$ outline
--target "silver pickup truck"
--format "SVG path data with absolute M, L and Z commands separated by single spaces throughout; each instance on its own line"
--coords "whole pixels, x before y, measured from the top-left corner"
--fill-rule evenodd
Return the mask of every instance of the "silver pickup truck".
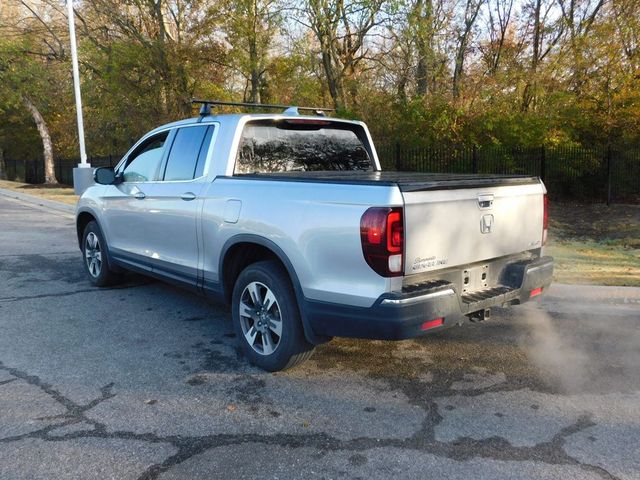
M 261 368 L 272 371 L 291 367 L 310 357 L 314 347 L 336 336 L 376 339 L 404 339 L 488 318 L 491 307 L 519 304 L 542 293 L 552 281 L 553 259 L 542 255 L 547 233 L 546 189 L 538 177 L 519 176 L 422 174 L 383 171 L 365 123 L 299 114 L 295 108 L 280 114 L 210 114 L 161 126 L 143 136 L 114 168 L 96 168 L 95 183 L 84 192 L 77 205 L 77 235 L 88 276 L 93 285 L 104 286 L 118 282 L 125 270 L 133 270 L 190 288 L 232 305 L 233 325 L 247 358 Z

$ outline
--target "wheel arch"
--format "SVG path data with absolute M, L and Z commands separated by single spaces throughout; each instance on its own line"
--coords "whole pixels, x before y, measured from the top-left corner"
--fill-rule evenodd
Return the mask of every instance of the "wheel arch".
M 95 221 L 101 233 L 105 243 L 104 248 L 107 264 L 110 268 L 116 271 L 122 271 L 121 267 L 115 263 L 111 255 L 106 237 L 103 229 L 100 223 L 98 215 L 92 210 L 88 208 L 81 208 L 76 215 L 76 228 L 79 248 L 82 250 L 82 238 L 86 227 L 91 221 Z
M 92 211 L 88 209 L 82 209 L 77 213 L 76 218 L 76 229 L 78 242 L 78 246 L 82 249 L 82 237 L 85 229 L 89 222 L 94 221 L 98 222 L 97 215 Z
M 304 310 L 305 299 L 299 279 L 291 261 L 282 249 L 274 242 L 261 236 L 250 234 L 239 234 L 227 240 L 221 251 L 219 267 L 219 276 L 221 284 L 223 297 L 227 303 L 231 304 L 231 297 L 236 280 L 241 271 L 249 265 L 262 260 L 271 259 L 280 263 L 287 273 L 292 284 L 303 325 L 304 334 L 308 342 L 317 345 L 330 340 L 330 338 L 316 335 L 313 331 Z

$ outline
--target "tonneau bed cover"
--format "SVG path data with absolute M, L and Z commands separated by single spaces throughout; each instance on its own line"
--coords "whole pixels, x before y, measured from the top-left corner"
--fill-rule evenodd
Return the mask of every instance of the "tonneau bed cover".
M 412 192 L 434 190 L 477 188 L 519 185 L 539 183 L 538 177 L 517 175 L 496 175 L 427 173 L 409 172 L 379 171 L 296 171 L 292 172 L 257 173 L 253 174 L 235 174 L 234 177 L 262 180 L 270 180 L 323 183 L 386 185 L 389 186 L 396 185 L 404 192 Z

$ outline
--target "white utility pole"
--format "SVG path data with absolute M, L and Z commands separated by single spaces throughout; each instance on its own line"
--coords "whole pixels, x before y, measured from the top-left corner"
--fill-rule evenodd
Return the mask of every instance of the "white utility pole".
M 80 151 L 80 161 L 78 168 L 74 168 L 74 188 L 76 194 L 80 194 L 93 182 L 91 166 L 87 161 L 87 156 L 85 147 L 85 143 L 82 108 L 80 83 L 75 30 L 75 22 L 73 6 L 73 0 L 67 0 L 68 17 L 70 40 L 75 98 L 77 119 L 78 134 Z

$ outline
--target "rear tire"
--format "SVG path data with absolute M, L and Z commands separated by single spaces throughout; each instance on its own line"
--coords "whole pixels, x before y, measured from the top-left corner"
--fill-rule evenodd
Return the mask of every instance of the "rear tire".
M 291 368 L 304 362 L 312 355 L 314 346 L 307 341 L 305 337 L 298 307 L 291 282 L 286 272 L 278 262 L 269 260 L 254 263 L 241 272 L 234 287 L 232 298 L 232 315 L 235 332 L 245 355 L 254 365 L 271 372 Z
M 107 246 L 99 226 L 96 221 L 90 221 L 85 228 L 82 238 L 82 250 L 84 267 L 90 281 L 94 286 L 102 287 L 114 285 L 122 281 L 122 275 L 110 269 L 107 254 Z

